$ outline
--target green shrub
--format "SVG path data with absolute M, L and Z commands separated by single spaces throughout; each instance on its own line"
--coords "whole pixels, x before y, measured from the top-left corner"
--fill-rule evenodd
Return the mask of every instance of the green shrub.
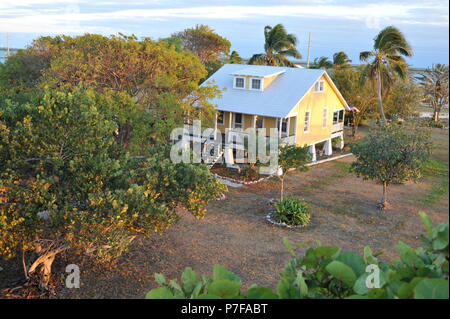
M 239 277 L 221 266 L 215 264 L 212 277 L 206 276 L 200 277 L 189 267 L 182 273 L 180 284 L 175 280 L 167 281 L 163 275 L 155 273 L 155 278 L 160 287 L 152 290 L 145 297 L 149 299 L 199 299 L 208 298 L 223 299 L 227 298 L 268 299 L 396 299 L 449 299 L 449 264 L 448 259 L 449 223 L 432 226 L 431 221 L 424 213 L 420 213 L 426 232 L 421 238 L 425 246 L 415 249 L 400 241 L 396 247 L 400 257 L 389 263 L 383 262 L 377 258 L 382 252 L 374 252 L 366 245 L 362 255 L 333 246 L 324 246 L 319 242 L 307 249 L 303 256 L 298 256 L 296 252 L 311 243 L 305 242 L 294 247 L 286 238 L 284 243 L 292 258 L 283 269 L 275 292 L 270 288 L 253 285 L 246 291 L 242 291 L 242 285 Z
M 310 211 L 309 207 L 305 201 L 299 198 L 288 197 L 280 201 L 275 204 L 276 212 L 273 216 L 275 221 L 289 225 L 301 225 L 305 226 L 309 223 L 311 218 Z

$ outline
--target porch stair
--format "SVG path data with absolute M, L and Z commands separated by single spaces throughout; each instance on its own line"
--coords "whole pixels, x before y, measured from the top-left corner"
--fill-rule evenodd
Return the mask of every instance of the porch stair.
M 216 164 L 219 159 L 223 157 L 222 156 L 224 152 L 223 150 L 220 150 L 218 154 L 214 157 L 209 157 L 208 160 L 208 164 L 211 168 L 214 164 Z

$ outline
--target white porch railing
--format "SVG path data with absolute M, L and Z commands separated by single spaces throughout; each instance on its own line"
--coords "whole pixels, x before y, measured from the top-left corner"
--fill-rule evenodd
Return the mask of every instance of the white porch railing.
M 344 124 L 342 121 L 341 123 L 333 124 L 332 127 L 332 133 L 338 132 L 343 130 L 344 128 Z

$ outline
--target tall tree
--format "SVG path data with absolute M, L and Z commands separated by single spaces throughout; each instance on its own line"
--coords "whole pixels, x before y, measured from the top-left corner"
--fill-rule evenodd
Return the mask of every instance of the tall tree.
M 368 63 L 363 73 L 362 81 L 369 79 L 376 83 L 377 89 L 379 111 L 382 125 L 386 123 L 386 119 L 383 107 L 382 98 L 387 94 L 394 79 L 394 73 L 404 80 L 408 75 L 408 67 L 404 57 L 412 57 L 413 53 L 409 44 L 401 31 L 393 26 L 389 26 L 381 30 L 374 40 L 373 51 L 364 51 L 360 53 L 360 60 Z
M 242 57 L 241 57 L 237 51 L 232 51 L 228 60 L 228 63 L 233 64 L 241 64 L 243 61 Z
M 282 24 L 278 24 L 273 27 L 267 25 L 264 29 L 265 42 L 264 47 L 265 52 L 260 54 L 254 54 L 249 61 L 249 64 L 276 66 L 287 66 L 294 67 L 295 65 L 287 57 L 301 58 L 301 55 L 297 49 L 297 38 L 292 34 L 288 33 Z
M 200 60 L 204 63 L 218 60 L 225 57 L 230 50 L 231 44 L 227 39 L 219 35 L 207 25 L 197 25 L 193 28 L 189 28 L 174 34 L 171 36 L 181 39 L 183 48 L 189 50 L 199 57 Z
M 449 100 L 449 65 L 437 64 L 429 68 L 424 72 L 417 77 L 420 83 L 424 90 L 425 102 L 432 108 L 433 112 L 433 119 L 435 122 L 439 122 L 440 113 L 445 106 L 449 107 L 448 106 Z
M 421 177 L 422 170 L 432 151 L 432 144 L 429 132 L 416 128 L 410 128 L 395 124 L 382 126 L 373 130 L 363 139 L 355 143 L 351 144 L 351 151 L 356 156 L 356 160 L 352 164 L 351 169 L 358 177 L 362 177 L 365 180 L 369 179 L 379 181 L 383 186 L 383 193 L 382 200 L 380 204 L 381 209 L 386 209 L 388 205 L 387 191 L 390 184 L 398 184 L 403 183 L 409 180 L 415 180 Z
M 333 69 L 331 73 L 331 77 L 341 93 L 349 104 L 357 108 L 358 112 L 352 112 L 347 118 L 351 119 L 352 129 L 352 136 L 355 137 L 361 123 L 368 118 L 376 114 L 375 107 L 377 98 L 376 94 L 368 82 L 361 82 L 360 80 L 362 71 L 362 67 L 356 68 L 341 68 Z

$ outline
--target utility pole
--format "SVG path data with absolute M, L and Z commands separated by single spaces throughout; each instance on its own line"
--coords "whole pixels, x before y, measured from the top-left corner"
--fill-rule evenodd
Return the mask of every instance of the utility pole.
M 311 40 L 311 32 L 309 32 L 308 46 L 307 57 L 307 68 L 311 67 L 310 66 L 310 56 Z

